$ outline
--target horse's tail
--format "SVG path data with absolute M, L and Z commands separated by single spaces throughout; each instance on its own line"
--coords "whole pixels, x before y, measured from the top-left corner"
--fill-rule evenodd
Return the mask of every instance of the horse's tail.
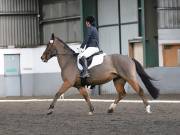
M 131 59 L 134 61 L 136 68 L 136 70 L 141 79 L 146 87 L 151 96 L 155 99 L 158 98 L 159 94 L 159 89 L 154 86 L 150 80 L 155 80 L 152 78 L 146 73 L 141 65 L 138 61 L 133 58 Z

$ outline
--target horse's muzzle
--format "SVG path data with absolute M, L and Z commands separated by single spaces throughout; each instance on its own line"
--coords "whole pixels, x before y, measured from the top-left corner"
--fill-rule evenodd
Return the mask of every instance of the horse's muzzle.
M 44 62 L 47 62 L 48 60 L 43 56 L 41 56 L 41 60 Z

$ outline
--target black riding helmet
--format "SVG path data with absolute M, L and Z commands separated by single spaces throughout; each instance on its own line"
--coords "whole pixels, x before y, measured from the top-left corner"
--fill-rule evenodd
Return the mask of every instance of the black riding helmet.
M 92 26 L 95 26 L 95 18 L 93 16 L 90 16 L 86 17 L 85 21 L 89 22 Z

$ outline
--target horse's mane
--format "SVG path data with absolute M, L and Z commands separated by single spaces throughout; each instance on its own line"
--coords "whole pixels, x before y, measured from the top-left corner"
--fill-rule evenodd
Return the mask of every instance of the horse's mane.
M 74 54 L 76 54 L 76 52 L 69 47 L 64 41 L 57 37 L 55 38 L 58 39 L 62 44 L 63 42 L 64 47 L 65 47 L 69 50 Z

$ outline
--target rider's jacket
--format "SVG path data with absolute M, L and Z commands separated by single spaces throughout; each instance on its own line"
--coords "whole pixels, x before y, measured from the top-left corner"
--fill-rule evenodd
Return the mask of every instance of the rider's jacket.
M 87 28 L 87 33 L 85 39 L 81 45 L 80 47 L 85 49 L 89 47 L 98 47 L 99 49 L 99 39 L 98 32 L 96 28 L 97 27 L 91 26 Z M 86 44 L 86 48 L 85 46 Z

